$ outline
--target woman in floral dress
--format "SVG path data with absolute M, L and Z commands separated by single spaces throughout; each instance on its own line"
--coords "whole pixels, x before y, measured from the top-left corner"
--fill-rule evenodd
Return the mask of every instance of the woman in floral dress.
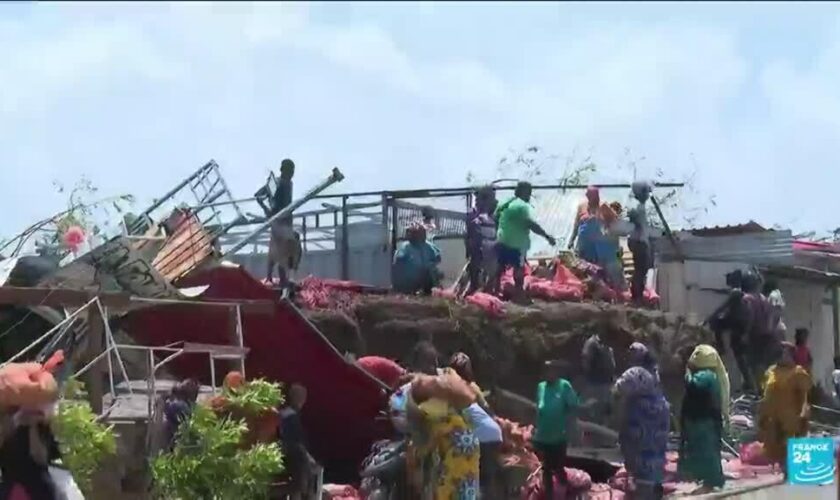
M 662 497 L 662 484 L 665 466 L 670 415 L 669 406 L 661 387 L 655 360 L 645 345 L 637 342 L 630 346 L 630 366 L 617 381 L 614 388 L 615 395 L 619 398 L 618 408 L 620 423 L 619 441 L 626 468 L 636 484 L 636 499 L 657 499 Z
M 427 432 L 426 439 L 414 441 L 415 458 L 434 457 L 433 462 L 437 462 L 434 478 L 434 500 L 477 500 L 479 490 L 479 474 L 480 444 L 473 431 L 459 411 L 445 401 L 438 399 L 430 399 L 417 406 Z M 415 404 L 410 399 L 409 410 Z

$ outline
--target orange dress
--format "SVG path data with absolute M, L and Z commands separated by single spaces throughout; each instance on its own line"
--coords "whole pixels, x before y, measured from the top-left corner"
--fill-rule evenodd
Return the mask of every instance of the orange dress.
M 759 436 L 764 445 L 766 456 L 774 462 L 784 464 L 786 457 L 786 442 L 788 438 L 805 436 L 807 432 L 807 421 L 801 418 L 802 409 L 807 400 L 812 384 L 811 378 L 805 369 L 800 366 L 790 366 L 786 367 L 774 365 L 767 371 L 763 402 L 760 409 L 759 426 Z

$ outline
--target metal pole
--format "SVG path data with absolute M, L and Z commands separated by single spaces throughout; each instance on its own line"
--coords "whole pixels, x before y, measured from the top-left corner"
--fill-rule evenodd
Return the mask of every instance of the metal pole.
M 147 382 L 147 413 L 150 419 L 153 413 L 153 407 L 156 395 L 155 367 L 153 349 L 148 350 L 149 375 Z
M 674 247 L 680 260 L 683 260 L 683 253 L 679 244 L 676 238 L 672 232 L 665 218 L 658 202 L 656 198 L 651 194 L 650 198 L 653 205 L 662 223 L 667 236 Z
M 155 202 L 142 213 L 138 217 L 138 219 L 146 217 L 177 193 L 194 179 L 198 176 L 205 172 L 209 168 L 216 164 L 214 160 L 211 160 L 201 167 L 162 197 Z
M 238 304 L 235 309 L 236 313 L 236 334 L 238 345 L 240 349 L 244 349 L 244 339 L 242 321 L 241 307 Z M 245 378 L 245 359 L 243 353 L 240 358 L 240 371 Z
M 329 177 L 313 188 L 300 199 L 293 202 L 288 206 L 270 217 L 256 229 L 226 252 L 222 257 L 233 254 L 242 248 L 257 237 L 261 233 L 270 227 L 274 221 L 292 214 L 292 212 L 310 200 L 319 193 L 336 183 L 341 181 L 345 178 L 338 168 L 334 168 L 332 173 Z
M 89 307 L 93 303 L 98 301 L 98 297 L 95 297 L 72 313 L 63 320 L 40 337 L 6 361 L 0 364 L 1 367 L 9 363 L 14 362 L 20 358 L 52 334 L 57 330 L 61 330 L 64 326 L 64 325 L 73 320 Z
M 112 397 L 112 402 L 116 397 L 114 379 L 112 356 L 111 350 L 112 344 L 112 340 L 110 334 L 109 336 L 106 331 L 106 351 L 108 352 L 107 361 L 109 379 L 110 389 L 110 393 Z M 103 313 L 103 321 L 107 321 L 107 317 L 105 313 Z M 130 381 L 126 380 L 127 385 L 130 387 Z
M 341 208 L 342 214 L 342 222 L 341 229 L 342 233 L 341 250 L 341 275 L 343 280 L 349 280 L 349 245 L 348 236 L 349 238 L 348 223 L 347 196 L 343 196 Z
M 133 390 L 131 387 L 130 380 L 119 350 L 114 339 L 112 330 L 110 329 L 110 325 L 108 321 L 107 308 L 103 307 L 100 300 L 97 305 L 103 318 L 103 322 L 106 338 L 114 348 L 113 347 L 113 352 L 121 371 L 123 377 L 127 384 L 129 393 L 133 395 Z M 109 354 L 109 368 L 110 370 L 111 354 Z
M 213 354 L 212 352 L 208 353 L 209 357 L 210 365 L 211 379 L 211 383 L 213 394 L 214 396 L 216 393 L 216 385 L 215 364 Z

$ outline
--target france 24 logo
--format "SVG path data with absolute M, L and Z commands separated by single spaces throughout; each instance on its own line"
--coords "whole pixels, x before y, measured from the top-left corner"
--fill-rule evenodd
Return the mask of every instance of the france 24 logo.
M 833 438 L 798 438 L 787 440 L 787 459 L 788 483 L 794 485 L 827 485 L 833 483 L 835 472 L 835 460 L 834 456 L 835 446 Z

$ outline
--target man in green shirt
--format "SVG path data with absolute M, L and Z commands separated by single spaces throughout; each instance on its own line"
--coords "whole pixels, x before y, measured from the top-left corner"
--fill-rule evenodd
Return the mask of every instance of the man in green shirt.
M 556 473 L 561 484 L 568 485 L 564 467 L 567 447 L 567 423 L 574 416 L 579 404 L 578 397 L 570 382 L 560 376 L 560 365 L 558 361 L 546 361 L 546 380 L 539 383 L 537 393 L 537 416 L 535 429 L 532 439 L 534 447 L 537 451 L 542 462 L 544 498 L 554 498 L 553 491 L 553 478 Z
M 524 300 L 524 269 L 526 254 L 530 247 L 530 235 L 531 231 L 545 238 L 553 247 L 556 243 L 555 239 L 547 234 L 534 219 L 533 212 L 530 202 L 532 193 L 532 185 L 527 182 L 519 182 L 517 186 L 513 197 L 497 207 L 494 216 L 498 223 L 496 252 L 499 264 L 495 278 L 496 290 L 498 290 L 501 278 L 509 267 L 513 268 L 516 300 Z

